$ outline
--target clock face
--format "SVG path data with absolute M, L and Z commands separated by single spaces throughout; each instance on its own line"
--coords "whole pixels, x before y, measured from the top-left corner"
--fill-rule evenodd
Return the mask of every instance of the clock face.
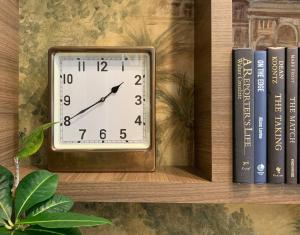
M 52 108 L 52 120 L 59 123 L 54 126 L 52 132 L 52 149 L 57 150 L 139 150 L 148 149 L 151 144 L 151 65 L 151 54 L 146 52 L 106 52 L 57 52 L 53 55 L 52 60 L 51 102 Z

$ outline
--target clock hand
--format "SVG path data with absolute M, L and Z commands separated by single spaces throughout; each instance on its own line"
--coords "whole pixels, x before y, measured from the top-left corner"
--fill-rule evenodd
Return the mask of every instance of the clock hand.
M 81 114 L 82 114 L 91 108 L 95 106 L 100 103 L 105 101 L 107 97 L 108 97 L 112 94 L 116 94 L 118 91 L 120 87 L 124 82 L 123 82 L 117 86 L 112 87 L 110 93 L 103 97 L 98 100 L 98 101 L 84 109 L 80 111 L 76 114 L 70 118 L 70 120 Z

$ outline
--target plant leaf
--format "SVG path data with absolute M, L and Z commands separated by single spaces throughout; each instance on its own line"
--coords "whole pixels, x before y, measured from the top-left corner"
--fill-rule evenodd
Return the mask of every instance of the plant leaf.
M 23 159 L 32 155 L 37 152 L 40 148 L 44 140 L 44 136 L 43 129 L 39 129 L 39 131 L 34 132 L 29 136 L 27 140 L 25 140 L 23 145 L 16 157 L 20 159 Z
M 17 155 L 17 158 L 23 159 L 28 157 L 32 155 L 37 152 L 40 148 L 44 140 L 44 131 L 55 124 L 57 123 L 48 123 L 34 129 L 29 135 L 29 136 L 24 138 L 24 140 L 21 145 L 21 149 L 19 151 Z
M 21 231 L 17 231 L 7 230 L 6 228 L 2 227 L 0 227 L 0 234 L 3 235 L 31 235 L 26 232 Z
M 50 122 L 52 123 L 47 123 L 40 126 L 32 130 L 32 131 L 28 136 L 24 137 L 23 142 L 22 140 L 22 145 L 23 147 L 26 143 L 27 142 L 31 141 L 30 140 L 30 136 L 35 133 L 40 132 L 41 130 L 45 131 L 46 130 L 57 123 L 59 122 Z
M 28 217 L 35 216 L 45 212 L 48 213 L 63 212 L 67 212 L 71 209 L 73 205 L 73 201 L 70 199 L 64 196 L 60 195 L 54 195 L 53 197 L 48 200 L 37 205 L 33 208 L 30 211 L 27 216 Z
M 58 177 L 57 175 L 44 170 L 40 170 L 31 173 L 24 177 L 21 181 L 19 185 L 16 190 L 15 209 L 16 218 L 18 219 L 21 214 L 35 205 L 43 201 L 47 200 L 53 196 L 56 190 L 58 182 Z
M 52 122 L 44 124 L 37 128 L 40 128 L 44 130 L 44 131 L 56 124 L 59 122 Z
M 30 233 L 26 231 L 14 230 L 8 230 L 5 228 L 0 228 L 0 234 L 3 235 L 31 235 Z M 38 234 L 34 234 L 32 235 L 36 235 Z M 49 235 L 51 234 L 46 234 Z
M 42 227 L 49 228 L 66 228 L 83 227 L 87 226 L 87 227 L 100 225 L 105 224 L 112 224 L 109 220 L 102 218 L 94 216 L 89 216 L 81 214 L 66 212 L 68 213 L 48 213 L 40 214 L 36 216 L 24 219 L 25 220 L 19 221 L 18 220 L 17 225 L 38 225 Z
M 81 235 L 81 233 L 79 229 L 77 228 L 73 228 L 57 229 L 53 229 L 45 228 L 38 226 L 31 226 L 25 230 L 28 234 L 33 235 Z
M 79 229 L 75 228 L 63 229 L 50 229 L 44 228 L 37 226 L 30 226 L 30 227 L 25 230 L 26 231 L 16 230 L 17 231 L 9 230 L 5 229 L 7 228 L 1 227 L 0 228 L 0 234 L 3 235 L 82 235 Z
M 4 219 L 5 220 L 11 220 L 12 208 L 12 192 L 11 192 L 13 184 L 14 178 L 14 177 L 10 171 L 5 168 L 1 166 L 0 167 L 0 220 Z
M 11 235 L 12 231 L 10 231 L 3 227 L 0 227 L 0 234 L 3 235 Z
M 9 183 L 9 184 L 12 189 L 14 181 L 14 176 L 11 171 L 10 171 L 4 167 L 0 165 L 0 175 L 3 175 L 7 176 Z

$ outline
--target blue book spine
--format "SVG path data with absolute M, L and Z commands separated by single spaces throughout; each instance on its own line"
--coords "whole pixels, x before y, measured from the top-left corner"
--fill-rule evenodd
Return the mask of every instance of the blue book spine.
M 267 51 L 255 51 L 254 68 L 254 122 L 254 171 L 255 183 L 266 183 L 267 179 L 266 173 L 267 165 L 266 167 L 267 157 Z

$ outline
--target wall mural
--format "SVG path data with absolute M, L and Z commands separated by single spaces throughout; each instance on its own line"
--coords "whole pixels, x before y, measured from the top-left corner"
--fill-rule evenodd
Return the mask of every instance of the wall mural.
M 296 0 L 235 0 L 233 3 L 233 27 L 234 45 L 237 47 L 249 47 L 262 49 L 269 46 L 274 46 L 278 45 L 283 46 L 299 46 L 300 16 L 300 2 Z
M 20 36 L 21 41 L 20 52 L 20 83 L 19 112 L 21 117 L 19 121 L 20 135 L 24 135 L 36 126 L 47 121 L 48 108 L 47 103 L 47 51 L 49 47 L 58 45 L 103 46 L 126 45 L 155 46 L 157 50 L 157 121 L 158 161 L 159 165 L 192 165 L 193 134 L 194 121 L 193 104 L 194 96 L 193 83 L 194 79 L 193 62 L 193 34 L 194 0 L 67 0 L 20 0 Z M 76 203 L 74 210 L 104 216 L 113 220 L 114 225 L 82 230 L 87 234 L 116 234 L 120 235 L 143 234 L 178 234 L 182 235 L 199 234 L 209 235 L 218 234 L 261 234 L 265 235 L 284 234 L 300 234 L 300 225 L 297 221 L 300 216 L 300 207 L 289 205 L 233 205 L 155 204 L 125 203 Z M 259 48 L 271 45 L 299 45 L 300 3 L 296 1 L 259 1 L 233 0 L 234 16 L 234 46 L 250 46 Z M 42 158 L 34 157 L 35 164 L 43 164 Z
M 47 83 L 47 50 L 52 46 L 62 45 L 83 46 L 129 46 L 154 46 L 157 51 L 157 118 L 158 164 L 163 165 L 190 165 L 192 160 L 189 156 L 193 155 L 193 107 L 193 44 L 193 0 L 180 1 L 156 0 L 152 1 L 138 0 L 91 0 L 87 1 L 61 0 L 38 1 L 34 0 L 21 0 L 20 5 L 20 27 L 21 37 L 20 60 L 20 87 L 19 110 L 21 118 L 19 124 L 21 134 L 25 134 L 35 126 L 47 121 L 48 107 L 47 102 L 48 98 Z

